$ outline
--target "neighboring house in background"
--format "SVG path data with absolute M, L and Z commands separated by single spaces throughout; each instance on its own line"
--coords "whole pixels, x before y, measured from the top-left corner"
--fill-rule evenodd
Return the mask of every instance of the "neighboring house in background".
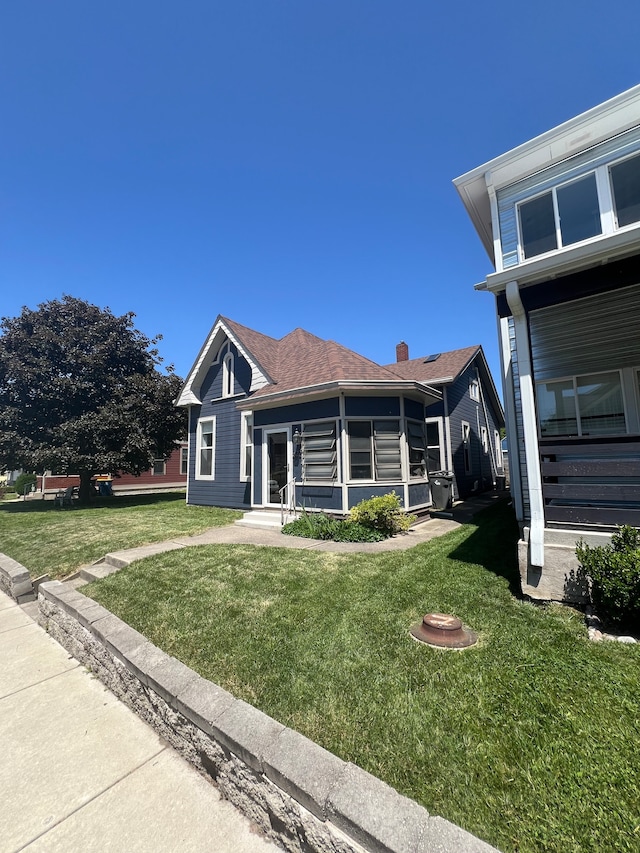
M 122 473 L 117 477 L 113 477 L 112 484 L 113 492 L 142 491 L 153 491 L 159 489 L 185 489 L 187 481 L 188 445 L 186 441 L 176 443 L 176 448 L 167 460 L 159 459 L 155 460 L 153 467 L 138 476 Z M 44 479 L 44 492 L 53 492 L 73 486 L 80 486 L 80 476 L 72 474 L 66 475 L 47 472 L 44 477 L 37 475 L 37 491 L 42 491 Z
M 497 478 L 504 477 L 500 432 L 504 425 L 504 416 L 501 404 L 481 346 L 474 346 L 410 360 L 407 345 L 403 342 L 396 347 L 397 362 L 386 367 L 405 379 L 416 379 L 441 391 L 442 399 L 429 407 L 426 417 L 427 442 L 430 472 L 443 471 L 453 472 L 455 496 L 464 498 L 473 493 L 493 488 Z
M 343 514 L 363 499 L 395 490 L 406 510 L 423 511 L 432 505 L 427 462 L 445 468 L 451 459 L 466 461 L 472 473 L 478 448 L 478 423 L 474 409 L 469 417 L 466 452 L 451 446 L 442 393 L 425 379 L 432 369 L 423 359 L 409 362 L 405 344 L 397 348 L 405 362 L 381 366 L 340 345 L 298 329 L 277 340 L 219 316 L 209 334 L 184 385 L 178 404 L 189 408 L 189 475 L 187 497 L 189 503 L 243 508 L 276 509 L 282 505 L 308 508 Z M 479 375 L 484 383 L 486 366 L 480 348 L 474 347 L 456 361 L 460 375 Z M 476 484 L 492 485 L 487 467 L 476 466 Z M 443 387 L 454 379 L 448 366 L 444 374 L 435 370 Z M 494 440 L 487 427 L 487 455 Z M 502 425 L 500 409 L 496 429 Z M 482 405 L 478 391 L 477 407 Z
M 576 542 L 607 543 L 616 524 L 640 525 L 640 85 L 460 177 L 454 182 L 496 269 L 479 288 L 495 294 L 500 329 L 511 487 L 522 535 L 518 554 L 523 591 L 536 599 L 559 599 L 575 597 Z

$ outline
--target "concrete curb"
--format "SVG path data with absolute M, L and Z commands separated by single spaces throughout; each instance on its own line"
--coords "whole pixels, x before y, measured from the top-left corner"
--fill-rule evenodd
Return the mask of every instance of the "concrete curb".
M 36 596 L 34 590 L 29 571 L 23 566 L 5 554 L 0 553 L 0 589 L 19 604 L 34 600 Z
M 55 581 L 39 585 L 39 623 L 67 650 L 98 677 L 202 773 L 215 781 L 222 794 L 262 828 L 269 838 L 291 853 L 494 853 L 496 849 L 444 819 L 430 816 L 426 810 L 365 771 L 344 761 L 207 680 L 154 646 L 143 636 L 101 606 L 63 582 Z

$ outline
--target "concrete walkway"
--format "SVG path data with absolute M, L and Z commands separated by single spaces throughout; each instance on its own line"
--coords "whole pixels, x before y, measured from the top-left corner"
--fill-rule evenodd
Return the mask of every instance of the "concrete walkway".
M 69 853 L 74 850 L 89 853 L 157 853 L 161 851 L 239 853 L 275 853 L 279 848 L 264 840 L 244 817 L 150 728 L 72 658 L 31 619 L 27 612 L 4 594 L 0 595 L 0 853 Z
M 89 582 L 106 576 L 138 560 L 154 555 L 191 546 L 217 544 L 245 544 L 339 553 L 351 553 L 355 552 L 376 553 L 408 549 L 442 535 L 471 520 L 473 515 L 506 496 L 507 492 L 488 492 L 458 503 L 450 513 L 442 513 L 440 517 L 430 518 L 414 527 L 406 534 L 401 534 L 378 543 L 344 543 L 306 539 L 282 534 L 279 529 L 257 529 L 233 524 L 222 527 L 211 528 L 198 535 L 174 538 L 166 541 L 109 553 L 101 560 L 80 570 L 78 582 Z

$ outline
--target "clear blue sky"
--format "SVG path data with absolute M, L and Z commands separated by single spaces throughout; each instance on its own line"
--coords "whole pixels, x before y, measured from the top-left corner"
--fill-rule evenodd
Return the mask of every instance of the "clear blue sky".
M 640 3 L 624 0 L 611 4 L 539 0 L 534 3 L 437 3 L 426 0 L 254 0 L 110 1 L 62 0 L 4 0 L 0 14 L 0 314 L 5 317 L 68 293 L 121 313 L 135 311 L 137 327 L 149 335 L 162 333 L 161 354 L 185 376 L 218 312 L 277 338 L 298 326 L 341 343 L 381 363 L 393 361 L 398 340 L 409 343 L 411 357 L 482 342 L 497 380 L 499 372 L 493 298 L 472 289 L 492 268 L 451 183 L 453 178 L 639 82 Z

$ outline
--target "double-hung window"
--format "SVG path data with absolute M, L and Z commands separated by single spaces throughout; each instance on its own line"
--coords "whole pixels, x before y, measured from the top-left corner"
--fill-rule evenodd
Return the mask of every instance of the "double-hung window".
M 520 204 L 518 209 L 519 217 L 521 247 L 523 256 L 526 259 L 576 243 L 602 233 L 599 201 L 595 171 L 585 176 L 554 188 Z
M 381 481 L 402 479 L 401 443 L 400 424 L 398 420 L 375 420 L 371 421 L 348 421 L 347 426 L 349 445 L 349 472 L 351 480 L 372 480 Z
M 471 435 L 470 424 L 467 422 L 461 421 L 462 443 L 465 474 L 472 474 L 471 442 Z
M 336 425 L 335 421 L 326 421 L 303 424 L 301 448 L 303 471 L 303 479 L 307 481 L 334 481 L 337 477 L 337 456 Z
M 581 436 L 619 435 L 627 432 L 621 377 L 619 372 L 609 372 L 538 383 L 537 388 L 537 398 L 541 437 L 570 435 Z
M 215 447 L 215 417 L 199 419 L 198 423 L 196 440 L 197 444 L 196 467 L 196 479 L 214 479 L 215 475 L 215 461 L 214 457 Z
M 162 458 L 156 458 L 153 460 L 152 473 L 155 476 L 162 476 L 166 474 L 166 461 Z
M 188 446 L 184 446 L 180 448 L 180 475 L 188 475 Z

